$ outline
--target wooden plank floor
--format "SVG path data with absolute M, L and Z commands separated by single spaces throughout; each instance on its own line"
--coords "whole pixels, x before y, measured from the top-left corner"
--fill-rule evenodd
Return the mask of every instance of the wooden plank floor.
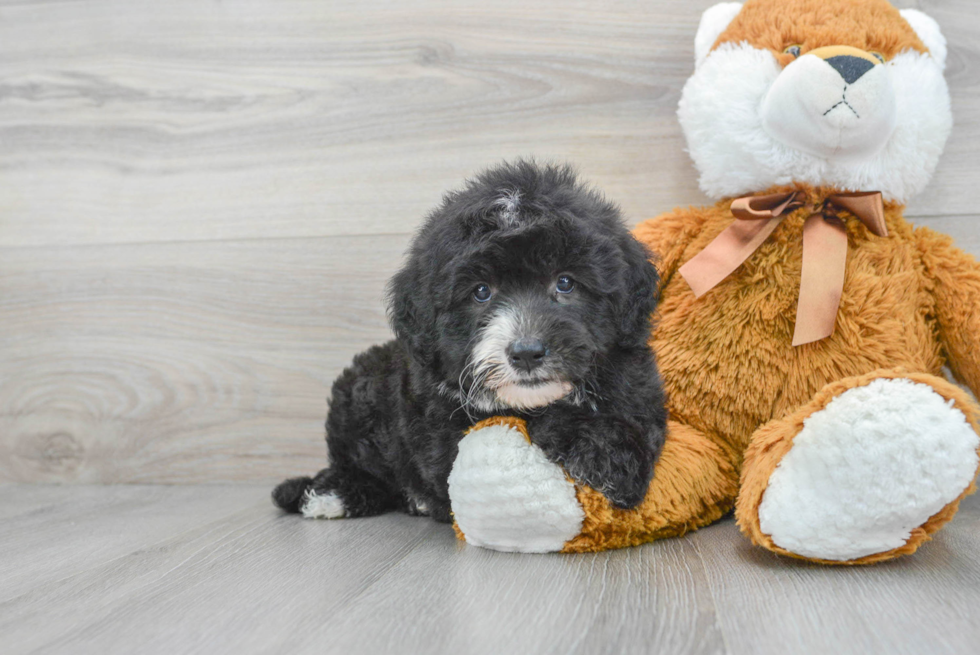
M 451 653 L 704 653 L 759 654 L 976 653 L 980 632 L 980 496 L 967 500 L 956 520 L 914 556 L 868 568 L 830 568 L 785 560 L 748 545 L 729 518 L 684 538 L 595 555 L 529 555 L 497 553 L 458 543 L 447 526 L 397 513 L 363 520 L 311 521 L 281 514 L 270 505 L 266 486 L 75 486 L 8 485 L 0 487 L 0 640 L 2 653 L 140 654 L 209 653 Z

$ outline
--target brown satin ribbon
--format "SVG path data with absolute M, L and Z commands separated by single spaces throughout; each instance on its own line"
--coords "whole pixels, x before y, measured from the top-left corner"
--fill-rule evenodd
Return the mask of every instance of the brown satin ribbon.
M 803 257 L 801 279 L 793 346 L 814 342 L 832 335 L 843 287 L 847 248 L 847 233 L 837 211 L 844 210 L 855 216 L 874 234 L 881 237 L 887 236 L 882 198 L 879 192 L 832 194 L 819 206 L 809 205 L 811 214 L 803 224 Z M 739 198 L 732 202 L 731 210 L 736 220 L 697 255 L 678 270 L 698 297 L 712 289 L 734 271 L 762 244 L 789 213 L 805 206 L 806 196 L 802 191 Z

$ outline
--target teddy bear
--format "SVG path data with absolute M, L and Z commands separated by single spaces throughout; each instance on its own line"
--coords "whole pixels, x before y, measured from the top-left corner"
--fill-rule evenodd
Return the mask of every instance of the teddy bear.
M 500 416 L 474 426 L 461 441 L 449 481 L 457 536 L 471 544 L 499 550 L 534 552 L 581 552 L 623 547 L 687 533 L 734 511 L 739 528 L 754 544 L 783 555 L 830 564 L 868 564 L 911 553 L 952 518 L 978 473 L 978 408 L 968 392 L 943 378 L 943 366 L 975 394 L 980 390 L 980 265 L 943 235 L 905 221 L 902 205 L 927 186 L 952 126 L 950 99 L 943 75 L 947 46 L 936 22 L 918 10 L 898 10 L 884 0 L 749 0 L 719 4 L 704 12 L 695 39 L 695 69 L 684 88 L 677 113 L 703 190 L 716 205 L 678 209 L 638 225 L 633 234 L 657 255 L 661 299 L 651 337 L 668 393 L 669 431 L 644 501 L 632 511 L 613 508 L 601 493 L 576 483 L 542 454 L 520 418 Z

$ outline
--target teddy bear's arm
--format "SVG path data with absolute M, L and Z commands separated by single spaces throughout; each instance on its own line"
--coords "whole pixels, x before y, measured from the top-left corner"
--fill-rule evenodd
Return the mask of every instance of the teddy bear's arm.
M 702 229 L 703 224 L 714 207 L 700 208 L 689 207 L 676 209 L 638 224 L 633 231 L 636 238 L 647 246 L 655 254 L 655 261 L 661 280 L 661 287 L 666 285 L 678 267 L 683 263 L 682 258 L 687 247 L 694 238 Z
M 957 379 L 967 385 L 975 395 L 980 394 L 980 265 L 974 257 L 955 247 L 950 237 L 925 228 L 918 228 L 915 232 L 926 274 L 932 283 L 932 294 L 935 300 L 935 312 L 947 364 Z

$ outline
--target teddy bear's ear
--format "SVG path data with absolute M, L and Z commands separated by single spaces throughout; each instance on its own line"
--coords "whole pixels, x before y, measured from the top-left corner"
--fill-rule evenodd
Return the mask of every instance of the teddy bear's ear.
M 931 55 L 939 64 L 941 68 L 945 68 L 947 53 L 946 39 L 943 35 L 937 22 L 932 18 L 917 9 L 906 9 L 899 12 L 910 25 L 929 50 Z
M 705 60 L 718 37 L 728 26 L 742 8 L 742 2 L 725 2 L 712 6 L 703 13 L 695 39 L 695 62 L 698 67 Z

